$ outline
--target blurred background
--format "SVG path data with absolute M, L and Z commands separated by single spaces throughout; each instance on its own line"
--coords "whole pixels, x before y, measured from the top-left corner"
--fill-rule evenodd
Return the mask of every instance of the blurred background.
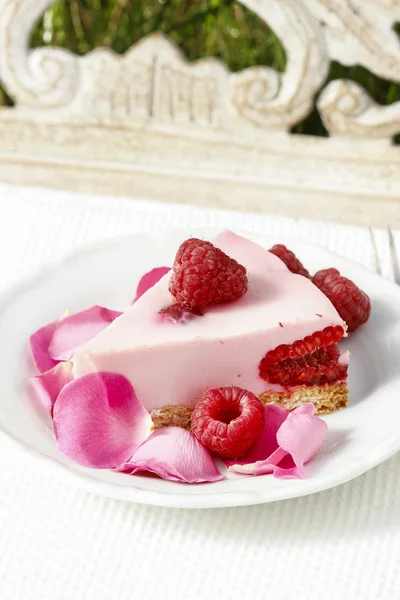
M 221 58 L 231 71 L 238 71 L 250 66 L 269 65 L 280 71 L 285 71 L 286 58 L 283 46 L 272 30 L 252 12 L 234 0 L 59 0 L 45 12 L 32 33 L 31 47 L 51 45 L 63 47 L 79 55 L 84 55 L 99 46 L 109 47 L 119 54 L 126 52 L 131 45 L 152 32 L 161 31 L 170 37 L 181 49 L 189 61 L 195 61 L 200 58 L 210 56 Z M 363 67 L 346 67 L 333 61 L 326 82 L 337 79 L 348 78 L 361 84 L 377 103 L 387 105 L 400 100 L 400 84 L 380 79 Z M 324 136 L 328 135 L 314 106 L 312 113 L 293 129 L 294 133 Z M 4 89 L 0 88 L 0 104 L 13 104 Z M 400 38 L 400 23 L 396 23 L 395 30 Z M 400 135 L 394 140 L 400 144 Z

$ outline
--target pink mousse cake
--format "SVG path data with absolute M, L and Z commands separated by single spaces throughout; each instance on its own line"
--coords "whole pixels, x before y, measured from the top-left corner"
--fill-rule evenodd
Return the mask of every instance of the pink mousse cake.
M 345 334 L 345 325 L 331 302 L 308 278 L 291 273 L 280 259 L 257 244 L 227 230 L 211 240 L 213 244 L 247 269 L 248 291 L 236 301 L 209 307 L 202 315 L 192 315 L 182 323 L 161 318 L 160 312 L 174 302 L 169 289 L 171 273 L 167 274 L 126 311 L 73 356 L 75 378 L 97 370 L 123 374 L 132 384 L 138 397 L 147 410 L 155 412 L 167 406 L 166 413 L 173 423 L 174 414 L 185 414 L 185 407 L 193 407 L 209 387 L 236 386 L 252 391 L 265 403 L 277 403 L 289 410 L 305 402 L 313 402 L 321 415 L 346 406 L 348 393 L 346 382 L 349 357 L 339 351 L 338 342 Z

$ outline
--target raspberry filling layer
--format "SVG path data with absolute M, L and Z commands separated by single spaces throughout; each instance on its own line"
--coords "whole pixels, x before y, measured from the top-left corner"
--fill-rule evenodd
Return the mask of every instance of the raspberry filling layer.
M 347 379 L 347 365 L 339 363 L 340 352 L 338 343 L 344 334 L 344 329 L 340 326 L 326 328 L 322 331 L 313 334 L 295 342 L 291 345 L 281 345 L 266 354 L 259 364 L 259 372 L 261 377 L 270 383 L 286 386 L 304 385 L 308 386 L 330 384 Z

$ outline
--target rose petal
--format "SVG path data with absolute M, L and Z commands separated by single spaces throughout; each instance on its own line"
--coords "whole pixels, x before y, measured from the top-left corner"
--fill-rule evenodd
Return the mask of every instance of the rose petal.
M 297 468 L 296 477 L 304 477 L 304 466 L 309 460 L 315 456 L 322 446 L 327 436 L 328 430 L 326 422 L 316 416 L 295 410 L 290 414 L 277 433 L 277 439 L 279 446 L 289 454 L 292 458 L 294 463 Z M 276 472 L 276 476 L 284 476 L 281 474 Z
M 305 404 L 290 412 L 277 406 L 271 405 L 265 407 L 265 427 L 257 443 L 246 458 L 233 464 L 228 465 L 230 470 L 243 474 L 260 475 L 270 473 L 279 478 L 286 477 L 304 478 L 304 464 L 310 460 L 319 450 L 327 437 L 327 424 L 321 419 L 314 416 L 316 409 L 313 404 Z
M 42 373 L 48 371 L 58 364 L 58 361 L 52 359 L 48 352 L 48 348 L 51 342 L 52 337 L 57 324 L 57 322 L 52 322 L 37 330 L 30 338 L 30 349 L 35 364 L 39 372 Z
M 155 430 L 152 434 L 134 453 L 128 464 L 122 465 L 119 470 L 128 471 L 132 474 L 142 471 L 149 471 L 169 480 L 189 483 L 212 482 L 221 480 L 223 477 L 216 467 L 210 454 L 191 432 L 179 427 L 168 427 Z
M 41 328 L 31 335 L 30 340 L 30 346 L 32 357 L 39 372 L 42 373 L 51 369 L 59 363 L 59 362 L 69 360 L 77 349 L 89 341 L 112 322 L 112 321 L 123 313 L 98 306 L 94 306 L 90 308 L 68 316 L 53 322 Z
M 299 414 L 314 415 L 317 411 L 317 409 L 314 404 L 310 403 L 306 403 L 308 404 L 303 404 L 288 412 L 288 417 L 291 415 L 301 415 Z
M 138 284 L 136 291 L 136 295 L 132 303 L 132 304 L 136 302 L 139 298 L 159 281 L 164 275 L 170 271 L 169 267 L 162 266 L 154 268 L 142 276 Z
M 73 380 L 73 365 L 70 361 L 60 363 L 51 369 L 45 372 L 31 378 L 31 383 L 38 399 L 48 413 L 52 415 L 54 404 L 63 387 Z
M 93 307 L 68 316 L 58 321 L 55 328 L 48 347 L 49 354 L 52 359 L 57 361 L 68 360 L 71 358 L 75 351 L 88 342 L 104 329 L 116 318 L 123 313 L 98 306 Z
M 265 413 L 265 425 L 257 442 L 244 459 L 234 461 L 230 460 L 224 461 L 227 467 L 245 465 L 245 470 L 239 472 L 252 472 L 251 464 L 263 461 L 271 456 L 278 448 L 278 443 L 276 439 L 277 433 L 283 422 L 287 419 L 289 412 L 280 406 L 271 404 L 264 407 Z M 236 471 L 236 468 L 230 469 Z
M 85 466 L 97 468 L 111 468 L 116 467 L 129 460 L 136 449 L 151 434 L 152 422 L 150 416 L 138 399 L 129 381 L 122 375 L 104 372 L 99 372 L 86 375 L 69 383 L 60 393 L 54 407 L 54 425 L 59 449 L 71 459 Z

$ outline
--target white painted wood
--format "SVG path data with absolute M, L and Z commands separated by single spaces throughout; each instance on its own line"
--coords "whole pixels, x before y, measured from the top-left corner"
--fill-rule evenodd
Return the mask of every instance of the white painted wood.
M 81 58 L 61 49 L 45 48 L 28 51 L 28 41 L 33 24 L 52 0 L 0 0 L 0 78 L 16 104 L 13 109 L 0 109 L 0 179 L 11 182 L 37 183 L 56 187 L 122 194 L 144 195 L 158 199 L 315 217 L 400 226 L 400 148 L 391 147 L 390 138 L 400 130 L 400 102 L 388 107 L 377 106 L 359 85 L 346 81 L 331 82 L 319 97 L 318 107 L 331 139 L 289 135 L 288 131 L 309 113 L 316 93 L 324 83 L 331 57 L 348 64 L 362 64 L 381 76 L 400 82 L 400 45 L 391 27 L 400 14 L 400 0 L 259 0 L 242 0 L 244 4 L 268 23 L 284 43 L 288 61 L 283 75 L 263 66 L 232 74 L 216 59 L 204 59 L 190 65 L 172 42 L 159 34 L 147 36 L 122 56 L 100 48 Z
M 352 81 L 345 80 L 331 82 L 323 91 L 317 103 L 321 116 L 330 134 L 350 138 L 389 138 L 400 132 L 400 102 L 395 103 L 384 107 L 374 102 L 360 85 Z

